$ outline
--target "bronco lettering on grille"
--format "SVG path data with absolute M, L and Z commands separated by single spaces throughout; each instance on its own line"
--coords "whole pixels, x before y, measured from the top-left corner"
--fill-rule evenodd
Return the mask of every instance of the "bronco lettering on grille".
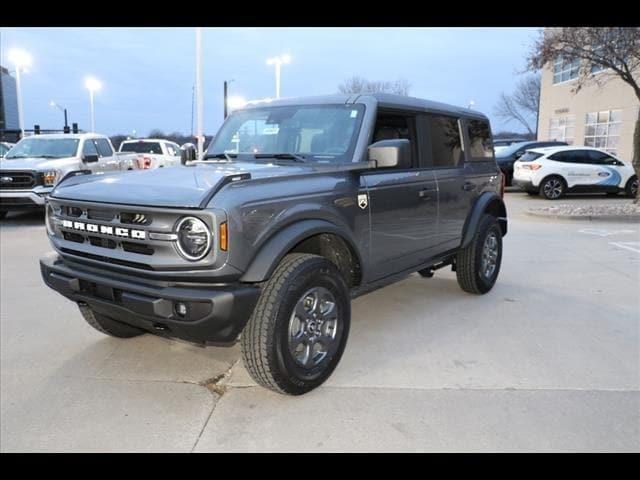
M 119 227 L 115 227 L 104 225 L 100 225 L 83 222 L 67 220 L 62 220 L 62 227 L 78 231 L 83 231 L 115 236 L 142 240 L 146 239 L 146 232 L 142 230 L 131 229 Z

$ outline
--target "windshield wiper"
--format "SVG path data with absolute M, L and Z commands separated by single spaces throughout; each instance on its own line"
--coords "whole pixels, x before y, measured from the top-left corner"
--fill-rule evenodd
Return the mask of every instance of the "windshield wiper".
M 237 158 L 237 154 L 229 154 L 225 152 L 220 153 L 205 155 L 203 158 L 204 160 L 212 158 L 227 159 L 225 160 L 231 161 L 233 158 Z
M 306 162 L 306 159 L 302 156 L 292 153 L 265 153 L 261 154 L 254 154 L 255 159 L 266 158 L 272 158 L 279 159 L 292 160 L 304 163 Z

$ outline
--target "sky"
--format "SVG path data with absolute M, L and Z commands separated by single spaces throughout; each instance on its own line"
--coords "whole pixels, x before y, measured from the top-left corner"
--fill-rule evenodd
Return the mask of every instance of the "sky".
M 492 113 L 501 92 L 510 92 L 521 77 L 527 52 L 538 32 L 537 28 L 273 28 L 204 28 L 203 33 L 204 117 L 205 134 L 214 134 L 223 121 L 223 80 L 230 80 L 229 95 L 252 100 L 275 96 L 275 68 L 266 64 L 267 58 L 286 53 L 292 57 L 291 63 L 282 67 L 281 97 L 291 97 L 337 93 L 339 83 L 355 75 L 374 80 L 407 79 L 411 85 L 410 96 L 463 106 L 475 101 L 474 108 L 490 116 L 493 131 L 523 131 L 516 123 L 505 124 Z M 119 134 L 145 136 L 153 129 L 190 134 L 192 130 L 192 102 L 195 77 L 195 28 L 108 28 L 0 28 L 0 64 L 13 71 L 6 54 L 13 46 L 27 50 L 33 58 L 32 66 L 21 76 L 25 127 L 62 128 L 63 112 L 49 106 L 51 99 L 68 109 L 69 120 L 88 130 L 90 121 L 89 93 L 84 86 L 85 77 L 92 75 L 101 80 L 103 87 L 95 96 L 96 131 L 109 135 Z

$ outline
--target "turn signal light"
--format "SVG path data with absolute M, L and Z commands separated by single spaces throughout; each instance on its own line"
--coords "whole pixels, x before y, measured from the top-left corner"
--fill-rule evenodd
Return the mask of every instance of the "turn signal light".
M 520 166 L 524 169 L 535 170 L 541 169 L 540 168 L 543 166 L 539 164 L 524 164 Z
M 225 251 L 227 251 L 228 247 L 228 229 L 227 222 L 224 222 L 220 224 L 219 229 L 219 242 L 220 250 Z

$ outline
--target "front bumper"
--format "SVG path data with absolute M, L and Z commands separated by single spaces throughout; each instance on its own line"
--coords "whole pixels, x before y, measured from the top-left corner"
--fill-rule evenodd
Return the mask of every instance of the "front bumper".
M 20 190 L 12 191 L 8 190 L 0 191 L 0 211 L 5 211 L 24 210 L 44 208 L 47 197 L 52 188 L 47 189 L 42 189 L 37 192 L 26 190 Z
M 229 344 L 235 341 L 247 322 L 257 302 L 260 292 L 258 287 L 245 284 L 191 284 L 150 280 L 86 269 L 78 265 L 63 261 L 56 253 L 52 252 L 40 259 L 42 277 L 48 286 L 74 302 L 87 304 L 96 312 L 119 321 L 159 335 L 183 339 L 191 342 L 207 344 Z M 176 302 L 187 304 L 187 314 L 181 318 L 176 311 Z

